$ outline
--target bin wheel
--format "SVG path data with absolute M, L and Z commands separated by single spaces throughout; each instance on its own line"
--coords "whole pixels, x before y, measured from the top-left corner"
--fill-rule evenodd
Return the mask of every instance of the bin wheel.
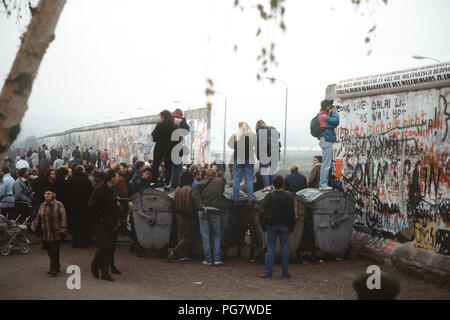
M 19 247 L 19 249 L 22 254 L 26 254 L 29 253 L 30 249 L 30 246 L 27 244 L 20 244 Z
M 11 248 L 7 245 L 6 245 L 2 247 L 0 251 L 0 254 L 3 256 L 8 256 L 10 254 L 11 250 Z

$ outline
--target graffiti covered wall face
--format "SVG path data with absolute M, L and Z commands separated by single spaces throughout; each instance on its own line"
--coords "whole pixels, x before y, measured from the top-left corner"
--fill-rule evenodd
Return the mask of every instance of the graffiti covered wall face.
M 340 180 L 345 192 L 352 195 L 357 204 L 357 215 L 355 226 L 358 230 L 369 233 L 377 233 L 389 238 L 414 240 L 415 246 L 429 249 L 444 254 L 449 254 L 450 232 L 450 133 L 448 128 L 450 119 L 450 88 L 444 88 L 349 99 L 344 100 L 338 107 L 340 118 L 340 124 L 337 130 L 338 143 L 334 144 L 335 174 Z
M 187 146 L 191 146 L 190 154 L 196 159 L 198 163 L 202 163 L 209 162 L 209 156 L 205 152 L 209 143 L 208 140 L 207 128 L 207 124 L 205 119 L 196 119 L 188 122 L 190 129 L 190 135 L 186 138 Z M 186 155 L 183 160 L 188 162 L 188 158 Z
M 114 157 L 117 162 L 131 163 L 133 157 L 137 156 L 139 160 L 146 161 L 153 158 L 153 151 L 154 143 L 151 134 L 157 124 L 146 124 L 142 125 L 123 126 L 112 128 L 106 128 L 87 131 L 75 132 L 63 135 L 47 137 L 40 140 L 39 143 L 58 148 L 62 148 L 62 146 L 69 145 L 69 149 L 72 150 L 78 145 L 81 149 L 93 147 L 94 150 L 102 150 L 107 149 L 109 157 Z M 188 162 L 192 159 L 197 163 L 209 159 L 207 139 L 207 121 L 204 119 L 195 119 L 193 120 L 187 120 L 190 130 L 190 134 L 185 138 L 185 142 L 189 151 L 192 155 L 185 155 L 184 161 Z M 192 147 L 189 147 L 192 140 Z

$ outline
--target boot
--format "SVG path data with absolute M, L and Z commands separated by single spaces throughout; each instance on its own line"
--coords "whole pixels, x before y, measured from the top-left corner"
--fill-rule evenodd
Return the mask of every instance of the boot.
M 121 275 L 123 273 L 117 269 L 114 265 L 111 265 L 110 272 L 113 274 Z
M 115 280 L 111 277 L 111 276 L 107 270 L 102 270 L 101 277 L 102 280 L 113 281 Z
M 93 276 L 97 279 L 99 278 L 99 269 L 97 265 L 93 262 L 91 264 L 91 272 Z

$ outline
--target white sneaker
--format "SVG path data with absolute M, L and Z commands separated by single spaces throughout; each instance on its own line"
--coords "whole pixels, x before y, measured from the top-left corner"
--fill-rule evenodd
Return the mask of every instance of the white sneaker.
M 319 187 L 319 189 L 320 191 L 333 190 L 333 188 L 329 186 L 325 186 L 327 187 Z
M 178 261 L 181 262 L 191 261 L 192 259 L 186 256 L 185 257 L 179 258 Z
M 212 264 L 212 263 L 205 261 L 203 261 L 202 264 L 207 266 L 211 266 Z
M 222 265 L 225 263 L 222 261 L 218 261 L 213 263 L 215 264 L 213 265 L 218 266 Z

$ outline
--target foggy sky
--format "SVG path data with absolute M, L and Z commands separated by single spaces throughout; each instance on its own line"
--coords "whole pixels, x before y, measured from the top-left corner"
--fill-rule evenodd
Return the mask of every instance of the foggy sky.
M 233 0 L 213 1 L 202 0 L 194 1 L 154 1 L 78 0 L 67 1 L 56 30 L 56 38 L 51 44 L 40 67 L 29 102 L 29 108 L 24 117 L 20 138 L 33 134 L 38 136 L 66 130 L 80 126 L 125 118 L 159 113 L 162 109 L 187 108 L 186 101 L 193 108 L 206 106 L 206 78 L 212 78 L 216 90 L 226 94 L 228 111 L 227 131 L 229 135 L 236 130 L 238 120 L 245 120 L 254 128 L 256 121 L 262 119 L 284 133 L 284 86 L 279 83 L 256 82 L 257 63 L 256 59 L 262 44 L 255 36 L 258 26 L 262 24 L 255 11 L 248 9 L 243 13 L 233 7 Z M 446 0 L 390 0 L 388 6 L 381 5 L 372 17 L 357 15 L 349 1 L 291 1 L 287 2 L 286 17 L 287 33 L 269 30 L 276 42 L 275 52 L 280 65 L 268 76 L 274 76 L 288 83 L 288 146 L 317 146 L 317 141 L 309 135 L 309 121 L 318 110 L 327 85 L 348 78 L 430 64 L 434 61 L 411 59 L 414 54 L 429 56 L 442 61 L 450 61 L 450 2 Z M 0 71 L 1 87 L 9 71 L 19 45 L 19 29 L 14 20 L 1 16 L 0 21 Z M 212 127 L 212 148 L 220 150 L 222 143 L 224 98 L 218 95 L 213 100 Z M 368 46 L 364 44 L 364 39 L 374 20 L 377 25 L 376 34 L 372 42 L 373 52 L 367 57 Z M 238 47 L 237 53 L 232 50 L 235 43 Z

